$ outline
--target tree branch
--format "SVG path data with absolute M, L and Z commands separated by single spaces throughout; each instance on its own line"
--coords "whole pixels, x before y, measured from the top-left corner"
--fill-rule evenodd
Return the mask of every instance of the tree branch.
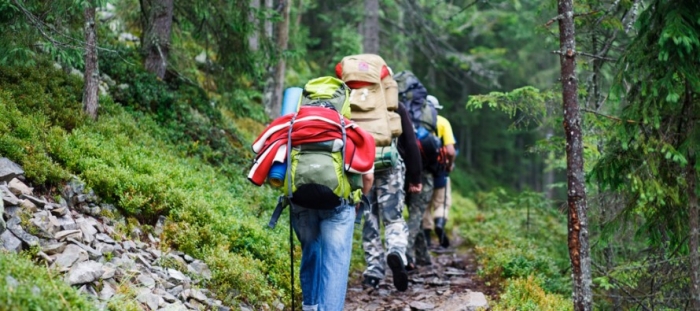
M 638 123 L 638 121 L 632 120 L 624 120 L 620 118 L 613 116 L 606 115 L 597 111 L 584 108 L 582 108 L 579 110 L 586 112 L 594 114 L 598 116 L 604 117 L 612 120 L 620 122 L 633 123 Z

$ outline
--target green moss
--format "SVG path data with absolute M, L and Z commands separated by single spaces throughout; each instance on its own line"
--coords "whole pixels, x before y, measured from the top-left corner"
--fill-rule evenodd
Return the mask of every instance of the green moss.
M 0 270 L 3 274 L 0 278 L 0 311 L 18 310 L 68 310 L 72 311 L 97 310 L 86 298 L 64 282 L 58 273 L 34 264 L 27 255 L 21 255 L 0 251 Z

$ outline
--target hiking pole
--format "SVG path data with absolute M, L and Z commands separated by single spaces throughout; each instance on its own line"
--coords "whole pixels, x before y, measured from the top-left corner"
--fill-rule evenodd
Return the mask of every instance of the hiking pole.
M 446 199 L 447 197 L 447 193 L 448 189 L 447 185 L 449 182 L 449 177 L 447 177 L 447 182 L 445 186 L 443 202 L 443 213 L 442 218 L 445 219 L 445 223 L 443 228 L 441 231 L 440 243 L 442 247 L 445 240 L 446 229 L 446 225 L 447 219 L 446 220 L 447 208 L 448 208 Z

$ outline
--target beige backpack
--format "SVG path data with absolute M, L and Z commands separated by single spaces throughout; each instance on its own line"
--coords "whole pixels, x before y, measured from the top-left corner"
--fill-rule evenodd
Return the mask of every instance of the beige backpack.
M 364 130 L 368 132 L 374 137 L 377 148 L 389 146 L 395 147 L 395 140 L 402 132 L 400 116 L 396 112 L 399 100 L 397 82 L 393 79 L 391 71 L 381 56 L 373 54 L 361 54 L 344 57 L 336 66 L 336 75 L 351 88 L 350 98 L 351 118 Z

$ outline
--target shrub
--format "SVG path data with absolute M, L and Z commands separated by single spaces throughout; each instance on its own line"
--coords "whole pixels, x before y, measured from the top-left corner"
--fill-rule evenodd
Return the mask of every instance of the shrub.
M 63 281 L 59 273 L 37 265 L 25 254 L 19 254 L 0 251 L 0 271 L 4 272 L 0 280 L 0 311 L 18 310 L 62 310 L 71 311 L 96 310 L 96 308 L 73 288 Z

